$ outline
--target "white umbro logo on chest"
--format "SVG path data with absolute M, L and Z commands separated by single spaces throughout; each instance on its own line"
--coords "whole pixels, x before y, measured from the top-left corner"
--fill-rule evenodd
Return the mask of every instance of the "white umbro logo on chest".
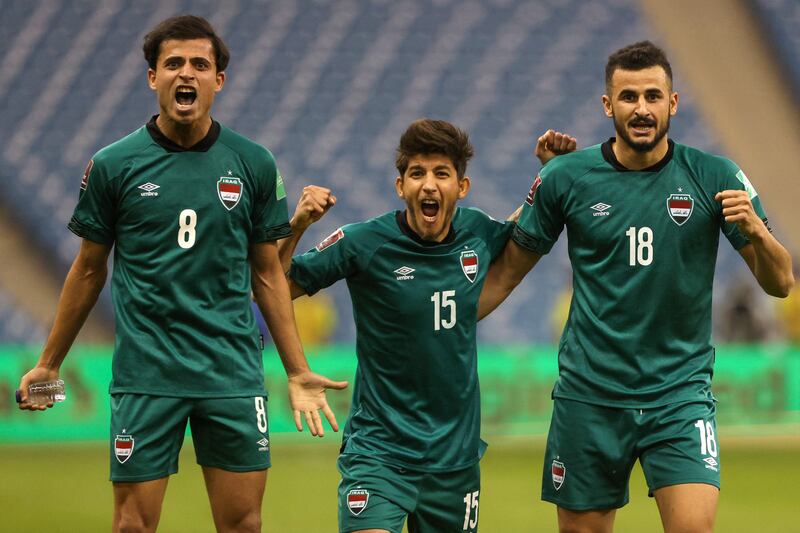
M 592 215 L 595 217 L 602 216 L 607 216 L 611 213 L 608 211 L 612 206 L 608 204 L 602 203 L 604 202 L 599 202 L 589 208 L 595 211 Z
M 154 197 L 159 195 L 159 193 L 154 191 L 160 188 L 160 186 L 150 182 L 144 184 L 137 187 L 143 191 L 139 196 L 146 197 Z

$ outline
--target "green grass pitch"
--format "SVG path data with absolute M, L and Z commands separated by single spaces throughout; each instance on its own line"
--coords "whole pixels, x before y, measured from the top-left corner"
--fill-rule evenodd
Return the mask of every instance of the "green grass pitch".
M 111 485 L 108 481 L 108 455 L 102 443 L 18 446 L 0 446 L 0 510 L 2 531 L 59 531 L 104 532 L 110 529 L 112 503 Z M 796 438 L 751 439 L 746 441 L 721 438 L 723 488 L 720 500 L 716 531 L 723 533 L 754 532 L 800 532 L 800 439 Z M 276 433 L 272 440 L 273 467 L 270 471 L 264 507 L 264 531 L 272 533 L 324 533 L 336 531 L 336 491 L 338 476 L 335 465 L 339 435 L 328 435 L 321 441 L 314 441 L 306 434 L 304 439 Z M 482 463 L 482 489 L 480 499 L 480 526 L 483 533 L 556 532 L 555 508 L 538 498 L 543 447 L 542 438 L 514 439 L 490 439 L 490 447 Z M 180 472 L 170 480 L 159 530 L 165 532 L 213 532 L 212 521 L 199 467 L 195 463 L 191 445 L 187 440 L 181 457 Z M 655 502 L 647 497 L 642 472 L 637 465 L 631 483 L 631 503 L 617 513 L 616 532 L 623 533 L 661 531 Z

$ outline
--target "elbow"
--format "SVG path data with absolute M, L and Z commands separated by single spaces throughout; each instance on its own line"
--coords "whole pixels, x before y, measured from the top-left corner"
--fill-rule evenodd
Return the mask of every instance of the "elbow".
M 785 298 L 789 296 L 793 289 L 795 284 L 795 278 L 791 272 L 781 280 L 773 287 L 767 291 L 771 296 L 779 298 Z

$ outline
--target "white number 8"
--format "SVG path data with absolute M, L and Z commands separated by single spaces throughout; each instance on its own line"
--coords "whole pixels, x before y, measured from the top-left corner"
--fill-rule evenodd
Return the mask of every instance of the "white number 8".
M 257 425 L 259 432 L 266 433 L 268 429 L 267 416 L 264 403 L 264 398 L 259 396 L 255 397 L 255 405 L 257 421 Z
M 186 249 L 192 248 L 195 245 L 196 233 L 195 229 L 197 221 L 197 215 L 195 211 L 191 209 L 184 209 L 179 216 L 179 224 L 178 243 L 181 248 Z

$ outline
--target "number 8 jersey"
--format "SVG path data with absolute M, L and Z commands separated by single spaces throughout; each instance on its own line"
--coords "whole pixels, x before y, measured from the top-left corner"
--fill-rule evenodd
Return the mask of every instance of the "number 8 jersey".
M 744 173 L 729 160 L 669 141 L 668 154 L 654 166 L 637 172 L 626 169 L 615 159 L 611 141 L 556 158 L 544 167 L 529 192 L 513 239 L 521 246 L 541 255 L 549 252 L 563 228 L 567 228 L 569 258 L 572 262 L 574 291 L 568 320 L 559 345 L 559 376 L 553 396 L 613 407 L 652 407 L 682 401 L 709 399 L 714 351 L 710 343 L 712 287 L 720 230 L 737 250 L 749 243 L 736 225 L 724 222 L 721 204 L 713 198 L 718 191 L 735 189 L 748 191 L 757 214 L 767 223 L 759 198 Z
M 376 460 L 414 470 L 449 471 L 465 468 L 478 462 L 486 447 L 480 440 L 480 404 L 478 380 L 476 335 L 478 300 L 490 262 L 502 250 L 510 235 L 512 224 L 495 221 L 477 209 L 457 207 L 449 234 L 442 243 L 422 241 L 408 226 L 404 212 L 390 212 L 369 221 L 344 226 L 307 253 L 293 258 L 289 277 L 310 295 L 344 278 L 351 296 L 357 337 L 356 350 L 358 361 L 351 411 L 344 430 L 342 453 L 367 455 Z
M 112 292 L 116 316 L 116 338 L 110 391 L 184 397 L 223 397 L 256 396 L 265 394 L 258 331 L 250 303 L 250 270 L 247 253 L 251 244 L 279 239 L 290 234 L 283 182 L 269 151 L 214 121 L 206 137 L 188 150 L 168 140 L 157 128 L 154 118 L 145 126 L 95 154 L 85 173 L 77 206 L 68 228 L 80 237 L 99 243 L 114 245 Z

